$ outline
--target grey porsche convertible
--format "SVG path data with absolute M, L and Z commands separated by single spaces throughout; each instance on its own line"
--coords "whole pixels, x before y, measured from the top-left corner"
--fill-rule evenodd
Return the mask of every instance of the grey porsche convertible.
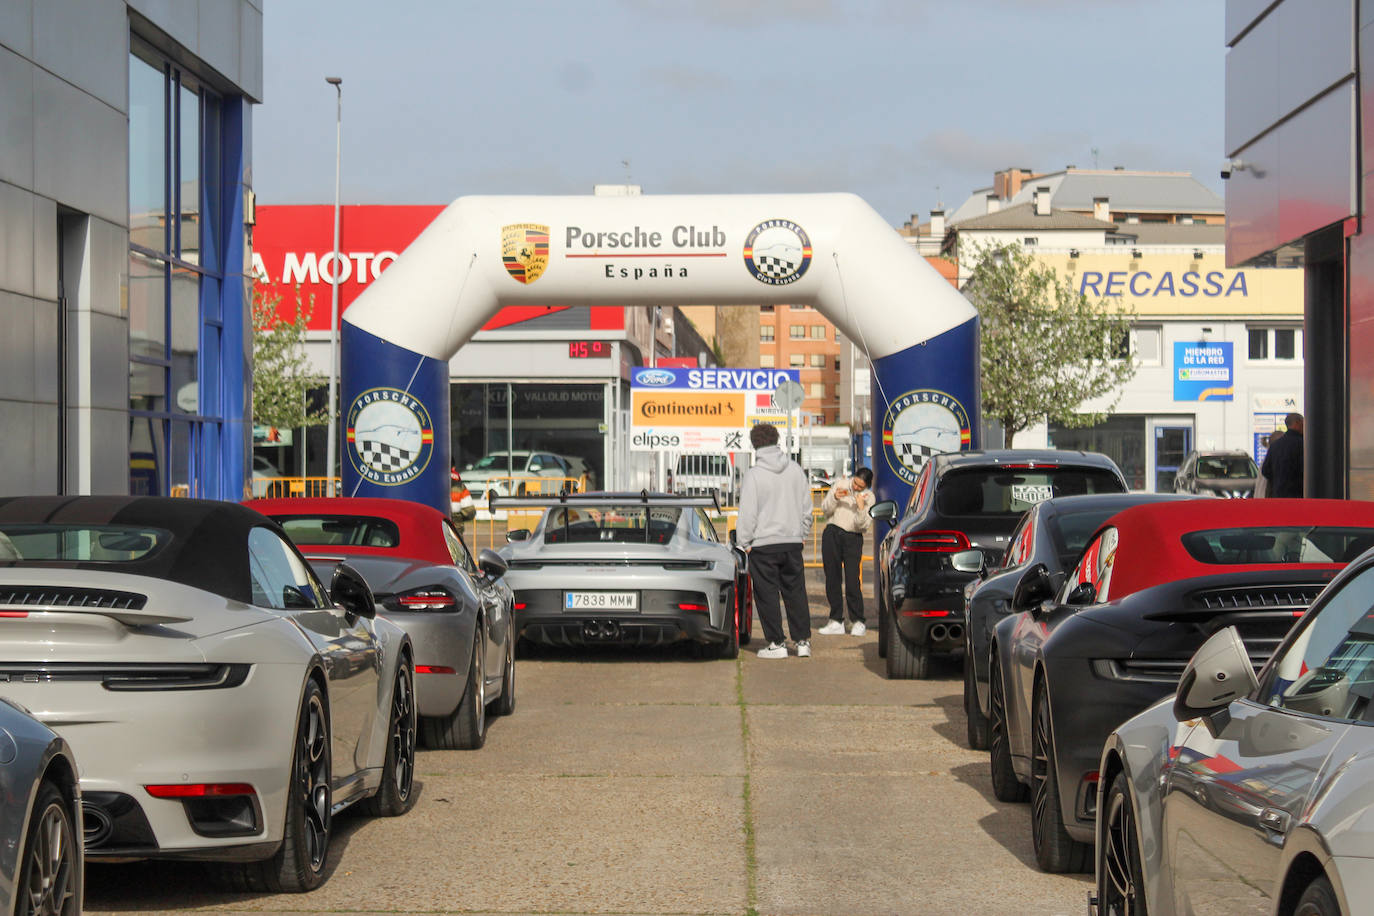
M 533 530 L 512 529 L 501 552 L 510 566 L 506 579 L 514 593 L 516 630 L 526 640 L 553 645 L 622 644 L 648 647 L 689 640 L 701 657 L 736 658 L 752 627 L 752 601 L 745 553 L 720 538 L 706 510 L 718 507 L 714 497 L 686 497 L 641 491 L 498 499 L 503 509 L 539 508 L 544 510 Z

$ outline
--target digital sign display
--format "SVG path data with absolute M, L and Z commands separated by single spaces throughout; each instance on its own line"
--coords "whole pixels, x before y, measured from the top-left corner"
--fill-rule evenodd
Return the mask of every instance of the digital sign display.
M 578 340 L 569 342 L 569 358 L 577 359 L 586 358 L 610 358 L 612 350 L 611 342 L 603 340 Z

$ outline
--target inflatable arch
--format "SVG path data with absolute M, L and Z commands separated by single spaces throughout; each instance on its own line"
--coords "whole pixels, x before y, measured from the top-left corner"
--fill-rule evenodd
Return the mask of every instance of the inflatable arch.
M 403 497 L 449 511 L 450 436 L 450 358 L 502 307 L 510 305 L 811 305 L 871 355 L 873 370 L 873 467 L 878 498 L 905 499 L 926 456 L 979 446 L 977 314 L 971 305 L 861 199 L 849 194 L 786 195 L 591 197 L 464 197 L 452 203 L 346 311 L 342 324 L 343 491 L 346 495 Z

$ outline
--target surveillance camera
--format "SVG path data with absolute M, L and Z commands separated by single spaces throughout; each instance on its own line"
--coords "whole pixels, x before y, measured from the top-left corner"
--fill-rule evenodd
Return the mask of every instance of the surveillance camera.
M 1247 163 L 1239 159 L 1230 159 L 1225 162 L 1222 167 L 1220 173 L 1220 177 L 1224 180 L 1228 180 L 1234 172 L 1244 171 L 1249 167 Z

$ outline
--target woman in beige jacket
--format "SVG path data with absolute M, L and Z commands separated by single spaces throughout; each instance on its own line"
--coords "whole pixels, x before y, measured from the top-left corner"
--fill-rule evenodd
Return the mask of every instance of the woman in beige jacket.
M 822 535 L 821 548 L 830 620 L 816 632 L 823 635 L 841 635 L 845 633 L 844 610 L 847 605 L 852 626 L 851 635 L 862 636 L 866 631 L 863 596 L 860 581 L 860 565 L 862 561 L 864 536 L 872 523 L 868 511 L 874 503 L 874 496 L 871 490 L 873 475 L 868 467 L 860 467 L 850 479 L 837 481 L 826 494 L 822 503 L 822 511 L 827 523 Z

